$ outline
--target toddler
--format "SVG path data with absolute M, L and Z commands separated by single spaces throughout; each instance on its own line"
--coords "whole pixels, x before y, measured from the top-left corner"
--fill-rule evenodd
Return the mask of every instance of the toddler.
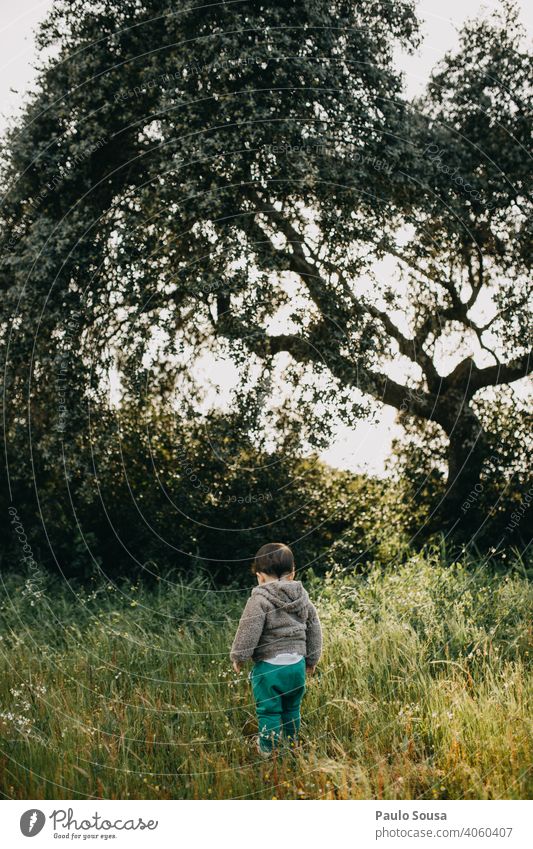
M 279 742 L 282 734 L 290 741 L 296 742 L 300 723 L 300 706 L 305 690 L 306 671 L 312 675 L 321 656 L 322 644 L 321 627 L 317 612 L 301 582 L 294 580 L 295 570 L 293 553 L 289 547 L 281 543 L 270 543 L 261 547 L 254 560 L 252 569 L 258 580 L 258 586 L 254 588 L 242 614 L 230 654 L 236 672 L 240 671 L 244 662 L 252 658 L 254 665 L 250 676 L 257 711 L 259 735 L 257 740 L 258 752 L 267 757 Z

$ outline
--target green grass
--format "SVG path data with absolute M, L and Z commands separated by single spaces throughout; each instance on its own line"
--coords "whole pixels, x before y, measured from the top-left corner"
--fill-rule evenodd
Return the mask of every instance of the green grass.
M 24 592 L 22 579 L 4 577 L 1 602 L 2 623 L 0 693 L 0 791 L 9 798 L 381 798 L 388 799 L 527 798 L 531 796 L 532 737 L 531 586 L 516 569 L 497 575 L 487 566 L 445 565 L 436 554 L 412 556 L 404 565 L 384 574 L 377 569 L 365 578 L 336 575 L 320 580 L 311 576 L 307 584 L 321 614 L 325 635 L 325 650 L 320 676 L 310 679 L 304 703 L 301 749 L 259 763 L 249 738 L 255 733 L 254 711 L 247 676 L 233 674 L 226 654 L 248 590 L 213 591 L 199 579 L 188 585 L 160 583 L 155 591 L 125 584 L 120 588 L 103 585 L 93 592 L 49 585 L 43 597 Z

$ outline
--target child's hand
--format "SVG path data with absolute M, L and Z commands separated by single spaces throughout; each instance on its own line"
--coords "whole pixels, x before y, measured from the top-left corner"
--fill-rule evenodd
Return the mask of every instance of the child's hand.
M 238 674 L 240 673 L 243 667 L 243 664 L 239 662 L 235 661 L 233 661 L 233 667 L 234 671 Z
M 306 669 L 307 674 L 312 675 L 314 675 L 316 670 L 316 665 L 314 666 L 307 666 Z

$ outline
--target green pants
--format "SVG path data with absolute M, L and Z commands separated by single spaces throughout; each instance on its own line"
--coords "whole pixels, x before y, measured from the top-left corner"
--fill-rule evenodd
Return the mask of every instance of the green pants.
M 250 676 L 257 711 L 260 747 L 267 752 L 277 745 L 282 734 L 290 741 L 296 740 L 300 725 L 300 706 L 305 690 L 305 658 L 296 663 L 288 665 L 278 665 L 262 661 L 255 663 Z

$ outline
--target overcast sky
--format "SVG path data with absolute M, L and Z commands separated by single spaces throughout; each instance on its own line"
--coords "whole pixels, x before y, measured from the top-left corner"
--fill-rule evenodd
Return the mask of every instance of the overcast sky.
M 31 84 L 34 74 L 33 67 L 36 57 L 33 35 L 35 27 L 53 5 L 52 0 L 0 0 L 0 134 L 5 126 L 8 118 L 16 112 L 24 92 Z M 419 93 L 435 63 L 446 52 L 457 45 L 457 31 L 465 20 L 479 13 L 486 15 L 500 4 L 493 2 L 482 3 L 477 0 L 419 0 L 419 15 L 423 23 L 424 42 L 415 56 L 402 58 L 401 64 L 406 74 L 407 87 L 410 94 Z M 335 442 L 323 457 L 334 465 L 379 474 L 383 472 L 384 462 L 390 451 L 391 440 L 398 431 L 394 423 L 395 411 L 386 407 L 378 422 L 361 423 L 354 430 L 340 426 Z M 533 32 L 533 2 L 521 0 L 522 18 L 529 31 Z

